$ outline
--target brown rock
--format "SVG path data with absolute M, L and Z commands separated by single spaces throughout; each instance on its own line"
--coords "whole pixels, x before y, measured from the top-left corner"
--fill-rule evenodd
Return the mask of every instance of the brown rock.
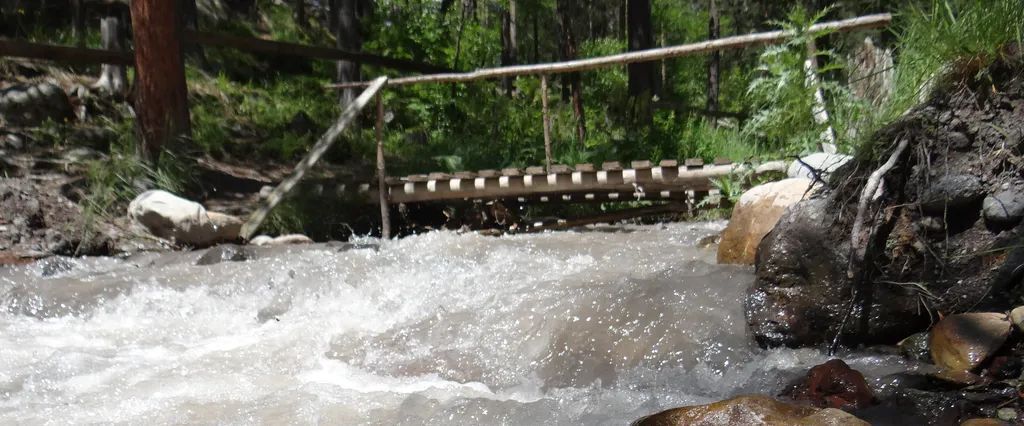
M 1003 345 L 1011 332 L 1012 324 L 1005 314 L 997 313 L 967 313 L 947 316 L 936 324 L 931 331 L 930 344 L 932 358 L 936 365 L 943 369 L 954 370 L 973 370 Z
M 806 401 L 817 407 L 850 410 L 866 408 L 872 404 L 874 398 L 871 390 L 862 374 L 848 366 L 843 360 L 833 359 L 811 368 L 806 377 L 792 388 L 788 395 L 798 401 Z
M 743 194 L 734 208 L 732 216 L 727 227 L 723 232 L 719 246 L 717 257 L 719 263 L 740 264 L 753 264 L 757 248 L 762 238 L 772 230 L 788 206 L 797 203 L 803 198 L 811 184 L 811 180 L 800 178 L 793 178 L 755 186 Z
M 785 403 L 769 397 L 755 395 L 737 397 L 727 400 L 705 405 L 684 407 L 667 410 L 641 419 L 635 422 L 635 426 L 728 425 L 833 425 L 837 426 L 844 425 L 857 426 L 869 424 L 852 415 L 837 409 L 822 409 Z
M 1008 426 L 1012 424 L 1001 420 L 989 418 L 973 418 L 964 421 L 960 423 L 960 426 Z

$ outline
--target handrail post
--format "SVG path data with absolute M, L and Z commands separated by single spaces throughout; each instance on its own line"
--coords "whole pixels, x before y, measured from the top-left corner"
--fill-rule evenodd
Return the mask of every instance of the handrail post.
M 551 135 L 551 126 L 548 101 L 548 74 L 541 74 L 541 94 L 542 104 L 543 126 L 546 166 L 546 170 L 550 172 L 552 164 Z
M 382 94 L 378 93 L 376 97 L 376 122 L 377 164 L 379 202 L 381 211 L 381 219 L 382 239 L 390 239 L 391 234 L 389 213 L 388 198 L 389 189 L 386 180 L 386 169 L 384 156 L 383 137 L 384 112 Z

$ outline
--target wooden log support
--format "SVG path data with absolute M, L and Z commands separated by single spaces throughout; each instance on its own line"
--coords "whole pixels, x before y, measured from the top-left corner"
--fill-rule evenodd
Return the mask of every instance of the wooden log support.
M 380 207 L 381 221 L 381 238 L 385 240 L 390 239 L 391 233 L 388 199 L 390 186 L 386 183 L 387 178 L 383 142 L 384 109 L 382 95 L 377 93 L 376 98 L 376 122 L 375 126 L 378 185 L 378 195 Z
M 254 211 L 243 226 L 240 235 L 243 239 L 250 239 L 270 212 L 296 185 L 328 149 L 356 117 L 361 110 L 365 107 L 387 82 L 387 77 L 379 77 L 351 104 L 345 109 L 336 122 L 321 137 L 308 154 L 295 168 L 294 172 L 277 186 L 267 198 L 263 206 Z
M 548 78 L 546 74 L 541 74 L 541 90 L 543 127 L 546 167 L 550 168 L 552 161 L 551 132 L 551 123 L 549 110 L 548 89 Z
M 134 65 L 134 53 L 117 51 L 50 45 L 19 40 L 0 38 L 0 57 L 13 57 L 46 60 L 70 64 L 92 64 L 97 63 L 127 66 Z

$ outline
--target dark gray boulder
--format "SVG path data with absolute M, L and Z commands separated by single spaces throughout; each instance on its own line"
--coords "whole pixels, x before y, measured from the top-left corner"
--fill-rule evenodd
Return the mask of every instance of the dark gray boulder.
M 211 265 L 223 262 L 239 262 L 253 259 L 255 256 L 255 251 L 247 247 L 244 247 L 233 244 L 222 244 L 208 250 L 197 260 L 196 265 Z
M 966 207 L 970 207 L 984 198 L 986 193 L 985 188 L 979 177 L 967 174 L 951 174 L 938 177 L 931 182 L 921 195 L 920 202 L 922 209 L 927 213 L 940 214 L 949 210 L 957 210 Z

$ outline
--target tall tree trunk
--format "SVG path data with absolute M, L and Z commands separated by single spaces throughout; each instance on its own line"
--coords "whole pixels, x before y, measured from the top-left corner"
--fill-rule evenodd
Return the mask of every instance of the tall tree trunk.
M 653 47 L 653 36 L 650 0 L 629 0 L 627 9 L 628 19 L 628 51 L 634 51 L 645 50 Z M 647 97 L 656 92 L 657 81 L 655 75 L 655 66 L 653 62 L 640 62 L 628 65 L 629 83 L 629 91 L 631 95 L 639 97 Z
M 357 0 L 338 0 L 338 22 L 336 34 L 337 48 L 354 52 L 360 52 L 362 45 L 357 8 Z M 338 83 L 355 82 L 360 80 L 360 64 L 352 61 L 341 60 L 337 61 L 337 70 L 336 79 Z M 352 102 L 358 96 L 355 88 L 343 90 L 340 97 L 340 103 L 343 108 Z
M 125 67 L 121 65 L 107 64 L 103 64 L 101 70 L 101 76 L 94 87 L 112 94 L 117 98 L 121 98 L 124 95 L 127 88 L 127 80 Z M 126 34 L 121 25 L 120 17 L 116 15 L 113 11 L 110 16 L 104 17 L 101 21 L 101 33 L 102 47 L 105 50 L 116 51 L 123 51 L 126 45 Z
M 179 2 L 163 0 L 132 0 L 130 4 L 136 65 L 134 106 L 137 118 L 137 128 L 141 138 L 139 152 L 143 159 L 152 162 L 157 161 L 163 148 L 181 138 L 188 138 L 191 134 L 182 46 L 182 26 Z
M 578 54 L 577 47 L 572 21 L 572 16 L 578 16 L 577 4 L 575 0 L 556 0 L 556 6 L 561 36 L 561 47 L 562 59 L 567 61 L 576 59 Z M 581 73 L 577 72 L 566 74 L 566 79 L 570 87 L 574 116 L 576 124 L 576 131 L 577 141 L 581 146 L 585 144 L 586 132 L 585 112 L 583 102 Z
M 508 10 L 502 12 L 502 53 L 501 58 L 503 66 L 515 65 L 518 61 L 518 49 L 516 25 L 516 0 L 509 0 L 509 6 Z M 506 77 L 502 79 L 503 85 L 507 95 L 511 97 L 514 90 L 515 77 Z
M 707 108 L 713 126 L 717 124 L 716 114 L 719 108 L 719 84 L 721 55 L 719 51 L 714 51 L 709 55 L 708 70 L 707 97 Z M 709 15 L 709 39 L 716 39 L 720 38 L 720 17 L 716 0 L 710 0 Z
M 539 63 L 539 14 L 535 9 L 532 13 L 533 35 L 532 39 L 533 47 L 533 54 L 532 63 Z

